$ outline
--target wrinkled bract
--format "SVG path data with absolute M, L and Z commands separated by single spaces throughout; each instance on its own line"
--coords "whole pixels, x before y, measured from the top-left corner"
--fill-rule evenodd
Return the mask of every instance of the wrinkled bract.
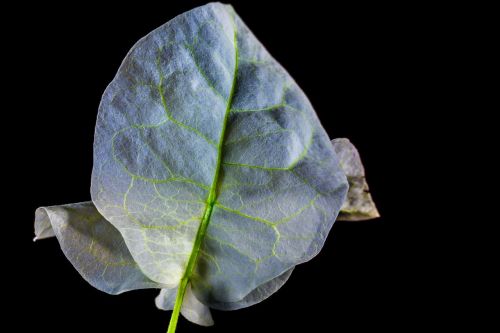
M 36 240 L 56 235 L 66 256 L 85 279 L 96 288 L 114 294 L 134 289 L 151 288 L 162 289 L 155 302 L 159 309 L 176 311 L 176 302 L 183 305 L 178 309 L 188 320 L 206 326 L 214 324 L 209 309 L 233 310 L 253 305 L 269 297 L 286 282 L 295 266 L 312 258 L 320 251 L 342 205 L 345 209 L 343 216 L 375 216 L 364 178 L 364 172 L 355 148 L 350 144 L 331 143 L 306 96 L 289 75 L 270 55 L 229 6 L 212 3 L 182 14 L 150 33 L 133 46 L 102 97 L 96 126 L 91 190 L 92 202 L 42 208 L 37 209 L 35 225 Z M 357 191 L 349 193 L 349 202 L 345 202 L 348 187 L 347 178 Z

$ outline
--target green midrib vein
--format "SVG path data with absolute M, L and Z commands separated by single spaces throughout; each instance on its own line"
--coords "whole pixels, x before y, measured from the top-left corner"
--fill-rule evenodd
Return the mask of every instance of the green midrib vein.
M 167 333 L 174 333 L 176 329 L 178 318 L 182 305 L 187 286 L 190 280 L 194 270 L 203 240 L 205 236 L 216 200 L 217 194 L 217 188 L 222 162 L 222 152 L 226 128 L 236 84 L 236 79 L 238 68 L 238 59 L 239 55 L 237 41 L 237 31 L 236 24 L 234 24 L 234 37 L 235 61 L 232 84 L 226 107 L 221 131 L 217 148 L 217 156 L 216 167 L 212 183 L 209 192 L 203 216 L 199 227 L 197 233 L 191 254 L 184 274 L 179 285 L 174 306 Z

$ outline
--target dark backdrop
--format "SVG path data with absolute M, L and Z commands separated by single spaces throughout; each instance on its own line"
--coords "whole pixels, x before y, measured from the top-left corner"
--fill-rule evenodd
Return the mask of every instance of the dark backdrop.
M 216 326 L 202 329 L 181 318 L 177 332 L 239 332 L 242 328 L 259 332 L 292 332 L 307 324 L 310 332 L 350 332 L 358 330 L 406 330 L 414 328 L 433 315 L 429 306 L 414 308 L 420 285 L 409 251 L 411 238 L 419 223 L 415 209 L 409 206 L 411 187 L 407 176 L 416 162 L 411 156 L 418 145 L 413 134 L 419 123 L 424 97 L 435 92 L 419 82 L 426 75 L 428 62 L 436 39 L 425 39 L 433 34 L 426 30 L 431 17 L 414 15 L 415 8 L 369 6 L 335 7 L 325 2 L 286 2 L 281 5 L 252 1 L 233 1 L 234 8 L 269 51 L 290 73 L 307 94 L 331 138 L 348 137 L 360 151 L 366 170 L 369 184 L 382 217 L 376 220 L 356 223 L 336 222 L 321 254 L 311 261 L 296 268 L 288 283 L 277 293 L 260 304 L 234 312 L 212 311 Z M 21 240 L 16 242 L 14 259 L 7 275 L 16 291 L 10 310 L 26 314 L 26 320 L 17 320 L 18 331 L 83 332 L 166 332 L 170 314 L 156 310 L 153 300 L 157 293 L 151 290 L 130 292 L 117 296 L 106 295 L 88 285 L 65 258 L 55 238 L 32 243 L 34 210 L 39 206 L 62 204 L 89 200 L 93 137 L 96 114 L 101 95 L 127 52 L 138 39 L 176 15 L 204 3 L 200 1 L 164 1 L 155 6 L 142 1 L 108 10 L 85 5 L 70 7 L 32 7 L 14 23 L 29 29 L 29 35 L 17 30 L 16 51 L 23 77 L 19 78 L 17 105 L 11 112 L 18 118 L 13 126 L 24 130 L 15 132 L 16 145 L 13 150 L 16 179 L 11 210 Z

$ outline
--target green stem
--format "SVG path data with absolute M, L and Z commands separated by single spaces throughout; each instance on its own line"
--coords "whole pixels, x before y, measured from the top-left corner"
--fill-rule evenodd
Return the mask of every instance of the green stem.
M 182 305 L 187 286 L 195 266 L 202 241 L 204 237 L 209 223 L 210 217 L 212 213 L 214 203 L 209 201 L 208 201 L 203 218 L 194 243 L 193 250 L 188 262 L 185 273 L 179 285 L 177 294 L 172 315 L 170 321 L 167 333 L 175 333 L 179 315 Z M 212 200 L 215 201 L 215 198 Z
M 234 35 L 235 57 L 235 62 L 232 85 L 227 103 L 222 127 L 217 148 L 218 152 L 217 156 L 216 167 L 212 183 L 209 192 L 204 213 L 198 230 L 190 257 L 184 274 L 179 285 L 173 311 L 167 333 L 175 333 L 179 315 L 182 305 L 187 286 L 192 276 L 200 250 L 212 213 L 216 201 L 217 193 L 217 186 L 222 163 L 222 150 L 224 142 L 225 133 L 236 85 L 236 77 L 238 69 L 239 52 L 237 42 L 237 31 L 236 24 L 234 21 Z
M 188 279 L 183 278 L 179 286 L 178 293 L 177 293 L 172 315 L 169 324 L 167 333 L 175 333 L 179 315 L 188 281 Z

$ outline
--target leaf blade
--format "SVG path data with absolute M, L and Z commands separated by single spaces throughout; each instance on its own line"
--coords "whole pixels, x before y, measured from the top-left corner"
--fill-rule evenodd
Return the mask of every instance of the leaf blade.
M 147 278 L 138 268 L 124 243 L 120 233 L 99 214 L 92 202 L 80 203 L 38 208 L 35 214 L 35 226 L 37 239 L 41 239 L 46 236 L 49 225 L 52 234 L 57 238 L 65 255 L 82 277 L 94 287 L 109 294 L 119 294 L 130 290 L 161 287 L 162 286 Z
M 94 167 L 92 175 L 92 199 L 100 211 L 122 234 L 133 257 L 148 277 L 170 288 L 186 289 L 190 281 L 195 296 L 204 304 L 238 302 L 262 285 L 316 255 L 320 250 L 344 200 L 347 183 L 328 138 L 307 98 L 290 76 L 270 55 L 229 6 L 209 4 L 181 15 L 148 35 L 132 48 L 103 97 L 99 111 L 94 148 Z M 235 48 L 227 36 L 236 36 Z

